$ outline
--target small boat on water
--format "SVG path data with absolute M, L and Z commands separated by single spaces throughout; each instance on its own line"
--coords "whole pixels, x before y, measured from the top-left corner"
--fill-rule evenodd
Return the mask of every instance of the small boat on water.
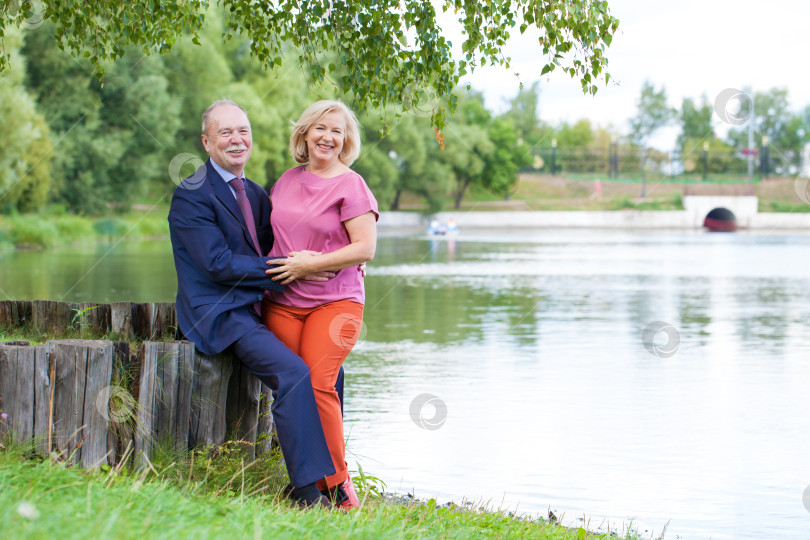
M 737 228 L 737 223 L 735 215 L 729 210 L 723 207 L 718 207 L 710 211 L 704 220 L 703 226 L 712 232 L 734 232 Z
M 454 236 L 458 234 L 459 230 L 455 220 L 451 219 L 446 223 L 442 223 L 434 219 L 431 222 L 427 230 L 428 235 L 435 236 Z

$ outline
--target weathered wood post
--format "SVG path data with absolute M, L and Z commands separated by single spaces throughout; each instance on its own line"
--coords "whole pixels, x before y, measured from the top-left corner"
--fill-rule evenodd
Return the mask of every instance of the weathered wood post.
M 232 358 L 233 371 L 230 379 L 227 397 L 226 418 L 230 438 L 246 441 L 252 443 L 256 442 L 259 422 L 262 385 L 261 381 L 246 368 L 236 359 Z M 251 458 L 255 457 L 255 447 L 252 445 L 248 447 L 247 457 Z
M 113 369 L 112 380 L 116 383 L 110 386 L 109 399 L 109 412 L 110 426 L 107 436 L 108 460 L 111 465 L 116 464 L 122 459 L 127 451 L 134 452 L 134 431 L 136 416 L 136 398 L 139 386 L 137 381 L 138 363 L 137 355 L 131 349 L 129 341 L 113 341 Z M 131 380 L 133 389 L 131 393 L 126 387 Z
M 86 468 L 96 467 L 107 461 L 108 404 L 105 400 L 111 382 L 113 346 L 111 341 L 67 340 L 57 340 L 47 342 L 47 350 L 54 367 L 55 376 L 53 394 L 53 431 L 56 450 L 72 464 L 79 463 Z
M 111 316 L 110 314 L 110 328 L 111 332 L 117 335 L 121 339 L 132 339 L 134 336 L 132 325 L 132 302 L 115 302 L 110 305 Z
M 7 415 L 0 423 L 0 440 L 10 437 L 14 442 L 23 443 L 34 441 L 38 449 L 47 455 L 48 425 L 48 410 L 50 391 L 50 380 L 48 376 L 48 354 L 45 346 L 31 346 L 26 341 L 14 341 L 0 344 L 0 413 Z
M 22 326 L 20 308 L 21 301 L 6 300 L 4 301 L 0 301 L 0 327 L 11 329 L 15 329 Z
M 111 304 L 85 303 L 72 304 L 72 313 L 71 322 L 76 330 L 85 331 L 90 330 L 99 334 L 105 334 L 110 331 L 111 323 Z M 76 319 L 75 324 L 72 318 Z
M 193 446 L 206 445 L 219 445 L 225 440 L 226 432 L 226 411 L 228 386 L 233 367 L 230 354 L 225 353 L 212 356 L 205 355 L 197 351 L 195 357 L 192 390 L 192 399 L 189 444 Z
M 257 444 L 247 446 L 251 455 L 272 449 L 272 438 L 261 439 L 257 435 L 273 432 L 272 392 L 228 353 L 213 356 L 201 355 L 190 341 L 145 342 L 136 356 L 131 341 L 54 340 L 35 348 L 23 341 L 0 344 L 0 411 L 9 419 L 0 421 L 0 437 L 11 435 L 18 441 L 36 440 L 36 451 L 45 456 L 55 450 L 70 463 L 92 468 L 103 463 L 116 464 L 128 448 L 142 454 L 141 466 L 152 456 L 156 441 L 165 440 L 180 454 L 197 445 L 218 446 L 229 436 Z M 121 302 L 106 304 L 0 300 L 0 327 L 11 329 L 26 328 L 56 337 L 71 329 L 78 332 L 115 333 L 123 339 L 175 338 L 176 312 L 174 303 L 143 303 Z
M 164 443 L 180 454 L 187 454 L 188 448 L 193 366 L 194 362 L 194 345 L 190 342 L 144 342 L 139 353 L 141 368 L 139 391 L 137 422 L 135 437 L 136 462 L 143 467 L 151 457 L 156 443 Z

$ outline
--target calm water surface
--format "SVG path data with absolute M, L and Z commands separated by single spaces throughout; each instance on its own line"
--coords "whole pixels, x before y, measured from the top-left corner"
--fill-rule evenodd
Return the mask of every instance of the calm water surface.
M 805 234 L 585 231 L 466 233 L 456 239 L 432 241 L 417 235 L 393 234 L 382 237 L 367 279 L 366 334 L 347 362 L 346 424 L 350 464 L 384 480 L 392 490 L 459 502 L 464 498 L 535 515 L 553 510 L 571 524 L 584 515 L 592 527 L 608 523 L 613 531 L 632 520 L 657 536 L 668 522 L 666 538 L 810 538 L 810 515 L 801 498 L 810 480 L 810 235 Z M 13 253 L 0 257 L 0 296 L 97 301 L 173 301 L 176 283 L 168 241 L 38 253 Z M 643 331 L 656 323 L 668 327 L 643 343 Z

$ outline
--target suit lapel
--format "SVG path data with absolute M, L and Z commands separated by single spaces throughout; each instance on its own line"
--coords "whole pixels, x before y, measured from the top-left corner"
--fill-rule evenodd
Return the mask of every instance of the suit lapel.
M 241 212 L 231 189 L 228 185 L 210 163 L 209 159 L 208 167 L 209 177 L 211 179 L 215 194 L 220 201 L 240 224 L 244 238 L 246 242 L 254 252 L 256 251 Z M 255 221 L 255 205 L 251 199 L 251 209 L 254 215 Z M 246 194 L 250 191 L 246 189 Z

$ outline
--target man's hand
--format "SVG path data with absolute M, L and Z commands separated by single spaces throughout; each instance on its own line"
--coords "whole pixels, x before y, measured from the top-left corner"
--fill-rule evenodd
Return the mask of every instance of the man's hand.
M 318 272 L 314 274 L 307 275 L 299 279 L 309 281 L 324 282 L 336 276 L 335 272 L 324 271 L 322 272 Z

